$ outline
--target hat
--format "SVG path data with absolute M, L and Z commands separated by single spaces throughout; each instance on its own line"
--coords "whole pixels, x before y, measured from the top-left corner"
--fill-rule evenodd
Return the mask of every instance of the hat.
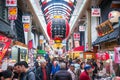
M 89 68 L 93 68 L 88 64 L 86 64 L 84 68 L 86 70 L 91 69 Z
M 72 67 L 75 67 L 74 64 L 69 65 Z

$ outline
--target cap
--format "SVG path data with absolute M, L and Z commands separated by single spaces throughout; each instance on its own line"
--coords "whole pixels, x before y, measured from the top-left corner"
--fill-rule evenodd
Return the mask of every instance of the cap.
M 69 65 L 72 67 L 75 67 L 74 64 Z
M 91 69 L 89 68 L 93 68 L 88 64 L 86 64 L 84 68 L 86 70 Z

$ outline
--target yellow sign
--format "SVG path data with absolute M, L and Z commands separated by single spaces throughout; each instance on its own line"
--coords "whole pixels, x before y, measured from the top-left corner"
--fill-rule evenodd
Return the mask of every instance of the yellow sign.
M 55 15 L 54 18 L 64 18 L 60 15 Z
M 23 26 L 24 28 L 28 29 L 30 26 L 30 24 L 28 23 L 24 23 Z
M 17 15 L 17 7 L 10 7 L 8 11 L 9 15 Z
M 61 48 L 64 46 L 60 43 L 57 43 L 52 46 L 55 48 L 59 48 L 57 47 Z

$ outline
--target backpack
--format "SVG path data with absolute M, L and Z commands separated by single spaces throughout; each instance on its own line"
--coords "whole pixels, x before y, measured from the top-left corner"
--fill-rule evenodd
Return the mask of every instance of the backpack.
M 31 70 L 27 72 L 26 76 L 26 80 L 29 80 L 29 75 L 28 77 L 29 73 L 33 72 L 35 76 L 35 80 L 36 80 L 36 76 L 37 78 L 36 73 L 36 68 L 35 68 L 31 69 Z

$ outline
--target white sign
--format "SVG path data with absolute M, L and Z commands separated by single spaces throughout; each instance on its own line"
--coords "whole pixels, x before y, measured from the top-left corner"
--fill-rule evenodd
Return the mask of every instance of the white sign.
M 75 33 L 73 34 L 74 40 L 80 40 L 80 33 Z
M 79 31 L 85 31 L 85 26 L 79 26 Z
M 17 0 L 6 0 L 6 6 L 9 7 L 14 7 L 12 6 L 16 7 L 17 5 Z
M 111 11 L 108 15 L 108 20 L 109 18 L 110 22 L 114 23 L 112 22 L 118 22 L 119 20 L 118 19 L 120 16 L 120 12 L 118 11 Z
M 92 8 L 91 12 L 91 16 L 96 17 L 100 17 L 101 15 L 101 13 L 100 8 Z
M 22 22 L 25 23 L 30 23 L 30 16 L 28 15 L 23 15 L 22 18 Z

